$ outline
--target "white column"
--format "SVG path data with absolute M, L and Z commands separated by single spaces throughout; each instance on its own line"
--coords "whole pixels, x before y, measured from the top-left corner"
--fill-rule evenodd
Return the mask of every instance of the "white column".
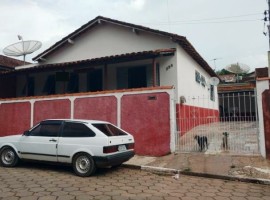
M 257 98 L 258 111 L 259 123 L 259 150 L 261 154 L 265 159 L 266 157 L 265 141 L 264 124 L 263 112 L 262 101 L 262 94 L 265 90 L 269 89 L 269 80 L 259 80 L 259 78 L 256 82 Z

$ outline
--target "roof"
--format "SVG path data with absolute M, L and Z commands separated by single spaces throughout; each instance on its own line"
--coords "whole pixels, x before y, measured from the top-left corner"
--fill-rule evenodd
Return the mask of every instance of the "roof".
M 14 69 L 14 67 L 23 65 L 24 63 L 24 61 L 19 60 L 12 58 L 2 55 L 0 55 L 0 66 L 5 67 L 8 69 L 11 68 L 9 69 Z M 29 64 L 28 62 L 25 63 Z
M 256 78 L 261 78 L 268 77 L 268 67 L 263 67 L 265 68 L 256 68 L 255 70 L 255 74 Z
M 225 75 L 218 75 L 218 76 L 222 81 L 227 82 L 235 82 L 236 80 L 236 75 L 234 74 L 227 74 Z
M 154 58 L 160 56 L 169 56 L 174 54 L 175 50 L 176 49 L 156 49 L 158 50 L 147 51 L 137 52 L 122 54 L 118 55 L 108 56 L 97 58 L 83 60 L 67 62 L 63 63 L 41 64 L 38 64 L 35 66 L 26 67 L 18 68 L 15 70 L 0 73 L 0 75 L 24 72 L 25 71 L 37 71 L 41 69 L 57 69 L 65 67 L 65 68 L 70 67 L 70 68 L 74 67 L 78 70 L 82 70 L 86 68 L 88 68 L 95 65 L 102 64 L 106 63 L 107 64 L 123 62 L 132 60 L 132 59 L 136 60 Z
M 185 37 L 175 34 L 158 30 L 153 29 L 146 27 L 125 22 L 112 19 L 101 16 L 99 16 L 85 24 L 76 30 L 60 40 L 46 50 L 35 57 L 33 59 L 34 61 L 38 61 L 45 57 L 49 55 L 53 52 L 60 48 L 69 41 L 73 39 L 74 39 L 87 30 L 94 27 L 99 24 L 99 23 L 104 22 L 115 24 L 131 28 L 135 31 L 142 31 L 167 37 L 171 39 L 173 41 L 179 44 L 194 60 L 212 76 L 217 76 L 210 66 L 208 64 L 200 55 L 187 39 Z
M 233 83 L 231 84 L 222 84 L 218 86 L 218 93 L 237 92 L 250 91 L 254 91 L 255 87 L 256 87 L 254 83 Z

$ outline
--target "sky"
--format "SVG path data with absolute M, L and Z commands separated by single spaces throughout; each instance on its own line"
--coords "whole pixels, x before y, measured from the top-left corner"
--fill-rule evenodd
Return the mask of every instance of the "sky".
M 268 9 L 267 0 L 0 0 L 0 54 L 3 54 L 2 50 L 7 46 L 14 43 L 19 42 L 17 35 L 21 35 L 24 40 L 37 40 L 42 42 L 42 47 L 34 53 L 26 56 L 26 61 L 32 61 L 33 57 L 42 52 L 67 35 L 99 15 L 118 20 L 148 27 L 177 34 L 186 37 L 199 53 L 208 63 L 214 70 L 220 70 L 233 63 L 242 63 L 247 65 L 251 68 L 250 72 L 259 67 L 267 67 L 267 52 L 269 49 L 269 37 L 264 35 L 263 32 L 267 32 L 267 23 L 264 27 L 264 11 Z M 13 57 L 19 59 L 24 59 L 21 57 Z

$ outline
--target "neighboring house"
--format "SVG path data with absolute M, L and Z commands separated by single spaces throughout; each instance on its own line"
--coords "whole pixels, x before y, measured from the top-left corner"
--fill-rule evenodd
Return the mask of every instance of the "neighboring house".
M 268 77 L 268 68 L 256 68 L 254 72 L 249 73 L 244 76 L 239 76 L 238 81 L 237 80 L 237 76 L 233 74 L 225 75 L 219 75 L 222 82 L 218 87 L 220 114 L 221 119 L 226 121 L 229 120 L 242 120 L 253 121 L 257 120 L 257 113 L 256 90 L 256 78 Z
M 0 55 L 0 73 L 4 71 L 6 71 L 15 70 L 13 69 L 17 66 L 19 66 L 23 65 L 23 61 L 11 58 L 6 56 Z
M 221 81 L 221 83 L 235 83 L 236 81 L 236 75 L 234 74 L 228 74 L 224 75 L 218 75 Z
M 124 92 L 134 91 L 141 95 L 150 91 L 167 88 L 173 91 L 173 95 L 170 95 L 169 101 L 173 103 L 174 116 L 178 118 L 188 117 L 192 120 L 201 117 L 211 117 L 217 120 L 218 110 L 217 87 L 207 84 L 210 78 L 217 75 L 185 37 L 133 24 L 99 16 L 89 22 L 60 40 L 43 52 L 36 56 L 33 60 L 39 62 L 33 66 L 18 68 L 0 76 L 0 85 L 8 85 L 15 82 L 16 86 L 10 89 L 9 93 L 0 88 L 0 98 L 4 99 L 31 96 L 35 99 L 41 96 L 53 98 L 47 95 L 58 95 L 70 94 L 74 96 L 83 94 L 100 95 L 106 93 L 113 93 L 116 97 L 121 99 Z M 137 116 L 134 122 L 146 126 L 140 130 L 135 127 L 123 127 L 132 132 L 137 131 L 137 141 L 145 134 L 155 134 L 159 128 L 145 121 Z M 180 121 L 172 123 L 166 114 L 162 120 L 162 115 L 156 116 L 153 110 L 152 118 L 161 118 L 160 121 L 167 121 L 172 132 L 176 126 L 181 129 Z M 121 109 L 129 110 L 133 108 L 132 113 L 127 113 L 127 118 L 141 108 L 136 102 L 123 105 Z M 123 126 L 123 112 L 113 123 Z M 159 110 L 173 107 L 167 103 L 158 105 Z M 155 95 L 145 97 L 152 102 L 160 100 Z M 118 100 L 116 112 L 120 112 L 119 107 L 124 100 Z M 150 109 L 152 104 L 145 103 L 141 105 Z M 202 97 L 203 101 L 193 101 L 198 97 Z M 199 123 L 195 122 L 187 128 L 191 128 Z M 133 101 L 132 97 L 129 102 Z M 174 133 L 170 133 L 171 137 Z M 155 141 L 161 142 L 157 139 Z
M 263 78 L 268 77 L 268 67 L 263 67 L 265 68 L 256 68 L 255 71 L 255 77 L 258 78 Z

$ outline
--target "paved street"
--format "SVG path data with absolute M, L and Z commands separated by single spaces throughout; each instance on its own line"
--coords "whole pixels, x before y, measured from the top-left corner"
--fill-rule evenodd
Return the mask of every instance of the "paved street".
M 47 165 L 40 167 L 41 164 L 22 164 L 17 168 L 4 168 L 0 167 L 0 199 L 6 199 L 11 200 L 15 199 L 36 200 L 54 200 L 85 199 L 120 200 L 124 199 L 137 200 L 151 199 L 156 200 L 198 199 L 221 200 L 270 200 L 270 186 L 247 183 L 226 181 L 215 179 L 200 178 L 181 175 L 179 179 L 175 180 L 170 176 L 164 176 L 152 174 L 144 171 L 124 168 L 99 170 L 93 177 L 81 178 L 73 175 L 72 169 L 68 167 L 53 166 Z

